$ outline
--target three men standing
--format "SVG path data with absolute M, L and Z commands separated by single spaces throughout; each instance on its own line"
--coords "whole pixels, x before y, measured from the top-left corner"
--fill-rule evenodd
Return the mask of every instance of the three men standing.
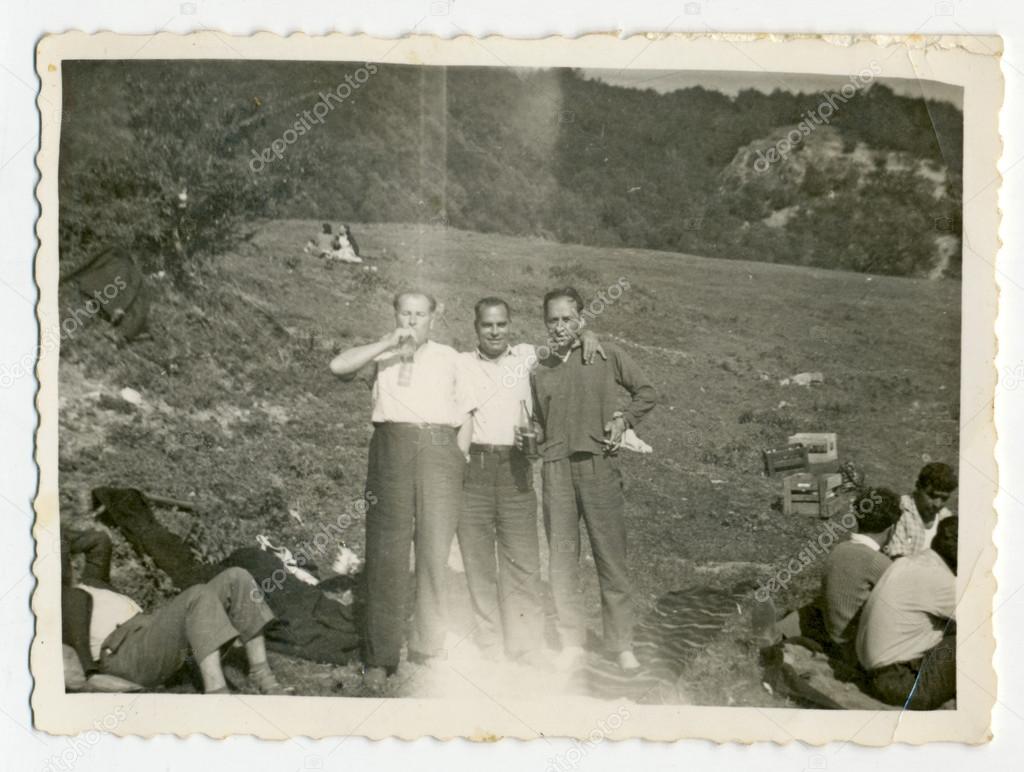
M 600 581 L 606 645 L 627 671 L 639 666 L 632 652 L 632 609 L 627 568 L 621 479 L 609 456 L 617 450 L 623 431 L 634 425 L 655 405 L 655 390 L 631 360 L 615 347 L 601 348 L 592 332 L 582 332 L 583 301 L 573 288 L 551 292 L 543 299 L 550 346 L 540 353 L 531 344 L 509 345 L 509 304 L 498 298 L 484 298 L 474 308 L 478 348 L 464 355 L 428 339 L 437 303 L 421 292 L 400 293 L 394 300 L 397 328 L 377 342 L 347 350 L 331 361 L 331 371 L 348 381 L 361 371 L 373 382 L 373 428 L 367 480 L 366 568 L 367 580 L 366 683 L 378 689 L 399 664 L 407 584 L 409 543 L 415 541 L 416 608 L 409 650 L 412 661 L 441 657 L 446 627 L 446 558 L 457 527 L 481 648 L 496 659 L 502 651 L 519 662 L 543 666 L 543 616 L 540 595 L 540 562 L 531 461 L 516 429 L 524 404 L 543 433 L 544 518 L 551 556 L 551 580 L 566 666 L 582 655 L 586 627 L 578 583 L 581 518 L 586 521 Z M 626 389 L 633 399 L 623 413 L 614 412 L 618 386 Z

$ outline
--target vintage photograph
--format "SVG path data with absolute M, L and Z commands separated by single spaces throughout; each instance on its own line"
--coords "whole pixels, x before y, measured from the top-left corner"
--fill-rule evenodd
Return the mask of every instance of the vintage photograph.
M 49 76 L 56 115 L 50 173 L 57 206 L 41 229 L 53 247 L 40 315 L 41 354 L 52 357 L 52 438 L 51 518 L 39 508 L 38 540 L 49 544 L 53 635 L 46 661 L 61 669 L 58 703 L 108 699 L 128 714 L 187 695 L 223 714 L 276 696 L 269 722 L 292 734 L 283 714 L 315 697 L 322 713 L 412 702 L 451 716 L 451 736 L 492 729 L 472 718 L 474 703 L 504 714 L 514 737 L 548 734 L 546 719 L 520 706 L 589 705 L 579 736 L 648 736 L 643 711 L 754 708 L 761 716 L 872 711 L 924 722 L 960 711 L 964 688 L 983 702 L 995 683 L 986 657 L 964 672 L 964 639 L 989 639 L 990 586 L 981 584 L 978 613 L 961 618 L 965 566 L 991 559 L 990 393 L 991 306 L 976 322 L 984 334 L 965 341 L 970 292 L 988 298 L 995 226 L 972 237 L 964 202 L 982 186 L 966 184 L 971 86 L 896 65 L 915 61 L 902 47 L 835 48 L 829 67 L 773 53 L 739 67 L 695 67 L 683 56 L 581 55 L 573 62 L 484 39 L 441 50 L 493 49 L 455 61 L 397 54 L 402 41 L 362 41 L 366 55 L 337 40 L 332 55 L 261 56 L 256 42 L 212 34 L 202 41 L 215 55 L 161 55 L 161 45 L 113 36 L 113 53 L 80 35 Z M 971 180 L 995 176 L 995 151 L 983 149 Z M 973 204 L 995 208 L 993 188 Z M 989 133 L 996 117 L 978 110 Z

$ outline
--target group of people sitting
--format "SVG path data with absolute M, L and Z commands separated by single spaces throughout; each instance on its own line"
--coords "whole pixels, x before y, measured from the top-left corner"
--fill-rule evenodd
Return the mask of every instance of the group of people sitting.
M 362 263 L 363 259 L 359 253 L 359 247 L 348 225 L 344 224 L 337 225 L 337 232 L 333 231 L 331 224 L 324 222 L 320 233 L 308 241 L 305 247 L 305 251 L 313 256 L 331 261 L 338 261 L 348 263 Z
M 958 485 L 951 466 L 933 461 L 921 468 L 913 494 L 900 497 L 887 488 L 863 489 L 852 506 L 858 524 L 849 539 L 835 546 L 827 560 L 818 599 L 761 631 L 762 643 L 771 644 L 781 638 L 808 638 L 820 645 L 829 656 L 862 678 L 870 694 L 887 704 L 928 711 L 942 706 L 956 697 L 956 632 L 955 625 L 958 518 L 944 506 Z M 769 598 L 766 613 L 775 617 Z

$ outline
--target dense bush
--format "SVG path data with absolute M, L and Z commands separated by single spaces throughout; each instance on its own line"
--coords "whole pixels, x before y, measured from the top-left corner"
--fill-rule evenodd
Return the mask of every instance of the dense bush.
M 75 131 L 81 110 L 95 109 L 89 101 L 91 95 L 76 89 L 75 75 L 70 76 L 64 109 L 70 120 L 62 137 L 60 187 L 61 208 L 60 235 L 62 262 L 72 268 L 98 247 L 114 244 L 131 251 L 147 271 L 166 270 L 175 278 L 193 270 L 204 259 L 234 245 L 243 234 L 244 223 L 266 211 L 271 201 L 287 193 L 286 181 L 254 175 L 246 165 L 253 134 L 265 119 L 256 100 L 225 99 L 223 85 L 206 78 L 207 68 L 199 64 L 172 65 L 161 62 L 105 63 L 114 72 L 90 73 L 107 91 L 107 123 L 92 123 L 93 132 Z

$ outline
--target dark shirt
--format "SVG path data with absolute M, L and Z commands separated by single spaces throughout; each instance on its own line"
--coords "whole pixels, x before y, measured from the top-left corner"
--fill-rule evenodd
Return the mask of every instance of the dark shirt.
M 531 378 L 535 416 L 544 428 L 544 441 L 540 448 L 545 461 L 559 460 L 578 452 L 602 454 L 606 448 L 601 441 L 604 436 L 604 427 L 618 408 L 618 386 L 624 388 L 632 398 L 622 412 L 628 426 L 633 427 L 655 406 L 657 394 L 651 382 L 630 357 L 613 344 L 601 342 L 608 361 L 596 355 L 591 364 L 583 365 L 582 348 L 573 349 L 566 361 L 554 354 L 539 362 Z

